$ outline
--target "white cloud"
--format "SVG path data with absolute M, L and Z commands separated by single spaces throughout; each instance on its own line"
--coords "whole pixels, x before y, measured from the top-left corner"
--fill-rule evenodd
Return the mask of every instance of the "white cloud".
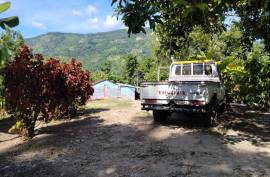
M 105 19 L 104 25 L 107 27 L 111 27 L 109 28 L 115 27 L 119 25 L 120 25 L 120 20 L 119 22 L 115 16 L 106 16 L 106 21 Z
M 89 29 L 98 28 L 99 26 L 99 21 L 97 17 L 93 18 L 91 18 L 86 21 L 86 28 Z
M 72 10 L 71 13 L 72 15 L 77 16 L 82 16 L 82 12 L 78 10 Z
M 97 8 L 96 7 L 92 5 L 88 5 L 86 8 L 86 10 L 85 10 L 87 14 L 91 16 L 92 15 L 96 13 L 97 13 Z
M 32 26 L 39 29 L 43 30 L 47 29 L 47 26 L 41 22 L 35 21 L 33 23 L 32 21 Z

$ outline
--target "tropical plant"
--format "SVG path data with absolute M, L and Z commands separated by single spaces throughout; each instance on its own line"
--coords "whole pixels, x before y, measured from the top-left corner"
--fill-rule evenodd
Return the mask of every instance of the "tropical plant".
M 9 17 L 0 19 L 0 26 L 2 29 L 9 30 L 9 28 L 11 28 L 17 26 L 19 23 L 19 18 L 16 16 L 11 16 L 13 17 Z M 10 57 L 9 53 L 10 51 L 8 47 L 9 44 L 7 43 L 5 43 L 7 39 L 3 39 L 3 36 L 2 36 L 0 44 L 0 60 L 1 64 L 6 62 L 9 57 Z M 10 2 L 3 2 L 5 3 L 0 3 L 0 13 L 2 13 L 6 11 L 10 8 L 11 4 Z M 9 32 L 6 33 L 10 33 L 10 31 Z
M 89 73 L 83 70 L 81 64 L 74 59 L 72 59 L 70 63 L 62 63 L 58 60 L 52 58 L 46 61 L 44 60 L 42 55 L 39 54 L 33 55 L 31 50 L 26 46 L 22 46 L 19 53 L 9 64 L 6 68 L 4 77 L 5 97 L 7 104 L 7 109 L 17 120 L 21 122 L 20 125 L 23 125 L 22 134 L 31 137 L 34 133 L 35 124 L 38 118 L 46 122 L 54 118 L 63 118 L 64 116 L 74 114 L 78 106 L 85 104 L 92 94 L 94 90 L 91 86 L 90 77 Z
M 1 58 L 0 61 L 0 68 L 6 67 L 5 66 L 11 58 L 15 57 L 19 50 L 19 47 L 23 45 L 24 44 L 24 40 L 22 36 L 19 32 L 11 30 L 12 29 L 6 28 L 0 35 L 0 46 L 2 47 L 0 50 L 0 54 Z
M 0 19 L 0 26 L 2 29 L 6 29 L 6 27 L 12 28 L 18 25 L 19 23 L 19 18 L 16 16 L 11 16 L 13 17 L 9 17 Z M 1 3 L 0 6 L 0 13 L 2 13 L 6 11 L 10 8 L 11 4 L 10 2 L 3 2 L 5 3 Z

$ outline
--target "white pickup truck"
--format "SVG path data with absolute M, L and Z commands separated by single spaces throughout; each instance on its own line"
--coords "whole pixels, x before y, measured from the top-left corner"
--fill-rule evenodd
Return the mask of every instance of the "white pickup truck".
M 217 119 L 218 115 L 224 111 L 226 102 L 225 95 L 225 87 L 219 76 L 216 62 L 209 60 L 199 60 L 197 61 L 187 61 L 173 62 L 170 67 L 169 80 L 161 82 L 142 82 L 140 86 L 140 97 L 142 106 L 142 110 L 153 110 L 153 116 L 155 121 L 160 122 L 165 120 L 172 112 L 184 112 L 201 113 L 203 117 L 208 125 L 213 125 Z

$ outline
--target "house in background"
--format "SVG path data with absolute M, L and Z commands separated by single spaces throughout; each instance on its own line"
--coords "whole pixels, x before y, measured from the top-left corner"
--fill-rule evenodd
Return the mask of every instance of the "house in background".
M 131 85 L 125 84 L 117 84 L 107 80 L 102 80 L 98 81 L 93 84 L 94 92 L 92 99 L 100 99 L 109 98 L 126 97 L 130 97 L 134 98 L 135 96 L 135 87 Z
M 120 90 L 120 97 L 133 97 L 134 99 L 135 95 L 135 86 L 130 85 L 126 84 L 119 84 L 121 83 L 117 84 L 119 86 Z

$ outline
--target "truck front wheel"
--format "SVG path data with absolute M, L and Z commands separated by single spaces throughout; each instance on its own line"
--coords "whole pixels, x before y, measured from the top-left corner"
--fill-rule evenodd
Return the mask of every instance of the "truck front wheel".
M 153 115 L 154 121 L 159 122 L 163 122 L 167 119 L 168 115 L 168 112 L 165 111 L 153 110 Z

